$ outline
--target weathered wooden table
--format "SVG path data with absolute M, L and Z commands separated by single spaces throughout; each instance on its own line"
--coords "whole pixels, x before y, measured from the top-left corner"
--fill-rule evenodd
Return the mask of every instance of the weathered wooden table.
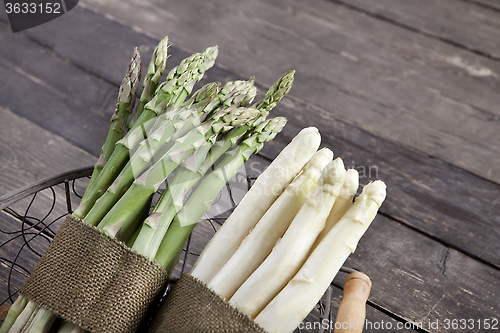
M 346 166 L 359 169 L 362 185 L 378 177 L 388 184 L 388 195 L 379 215 L 346 265 L 367 273 L 373 281 L 365 331 L 424 332 L 487 332 L 500 327 L 500 100 L 500 2 L 496 0 L 380 0 L 309 0 L 181 1 L 85 0 L 69 13 L 47 24 L 16 34 L 11 33 L 3 8 L 0 15 L 0 196 L 39 179 L 94 164 L 107 131 L 109 118 L 113 111 L 117 90 L 133 48 L 138 47 L 146 62 L 159 39 L 168 34 L 171 45 L 167 68 L 173 68 L 183 57 L 215 44 L 219 44 L 220 54 L 215 67 L 209 70 L 203 82 L 234 80 L 254 76 L 261 93 L 287 70 L 297 70 L 294 88 L 273 113 L 290 118 L 286 129 L 252 161 L 263 168 L 303 126 L 317 126 L 322 135 L 322 144 L 344 159 Z M 22 240 L 18 239 L 0 248 L 0 302 L 7 298 L 8 259 Z M 10 232 L 20 228 L 20 222 L 6 211 L 0 213 L 0 230 Z M 343 274 L 334 281 L 334 312 L 342 294 Z M 27 256 L 21 260 L 28 269 L 33 267 L 37 256 Z M 40 213 L 51 199 L 49 194 L 40 194 Z M 33 245 L 40 252 L 47 245 L 46 241 Z M 0 244 L 8 240 L 8 235 L 0 233 Z M 19 272 L 18 288 L 27 272 Z M 56 214 L 66 208 L 56 207 Z

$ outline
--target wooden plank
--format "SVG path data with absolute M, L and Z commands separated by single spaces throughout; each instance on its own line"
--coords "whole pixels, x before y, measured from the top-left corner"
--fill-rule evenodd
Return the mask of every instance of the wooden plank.
M 388 196 L 382 208 L 382 212 L 430 236 L 434 237 L 475 257 L 483 259 L 500 268 L 500 222 L 500 200 L 496 199 L 500 190 L 500 186 L 442 162 L 425 156 L 339 120 L 328 112 L 303 103 L 294 99 L 288 98 L 278 105 L 275 115 L 287 116 L 289 120 L 282 133 L 264 147 L 262 153 L 273 159 L 300 129 L 307 126 L 316 126 L 322 134 L 322 145 L 330 148 L 344 160 L 346 167 L 356 168 L 360 173 L 361 183 L 365 184 L 377 178 L 386 182 L 388 186 Z M 303 110 L 299 115 L 295 110 Z
M 152 52 L 158 41 L 124 27 L 117 23 L 84 10 L 82 14 L 61 21 L 60 19 L 70 15 L 73 11 L 61 18 L 30 30 L 25 33 L 32 41 L 9 32 L 7 26 L 0 24 L 2 35 L 13 47 L 0 50 L 0 73 L 3 79 L 0 85 L 0 104 L 82 148 L 93 155 L 98 156 L 109 127 L 109 120 L 114 110 L 117 88 L 120 83 L 134 47 L 139 47 L 146 67 Z M 189 54 L 171 47 L 168 68 L 174 67 Z M 26 64 L 42 62 L 51 69 L 52 75 L 47 70 Z M 30 99 L 23 98 L 24 91 L 31 91 Z M 203 84 L 212 79 L 207 74 Z M 88 31 L 91 23 L 95 28 Z M 77 7 L 76 11 L 83 11 Z M 98 96 L 99 91 L 104 94 Z
M 469 0 L 475 3 L 497 11 L 500 11 L 500 1 L 496 0 Z
M 35 125 L 29 121 L 14 114 L 7 109 L 0 107 L 0 163 L 0 193 L 3 195 L 39 180 L 95 163 L 96 158 L 69 143 L 63 139 Z M 32 201 L 33 196 L 29 196 L 9 206 L 10 209 L 23 216 L 27 214 L 35 224 L 35 219 L 44 220 L 45 224 L 59 219 L 50 230 L 56 232 L 63 221 L 60 217 L 68 212 L 64 185 L 53 186 L 53 191 L 48 189 L 38 192 Z M 84 179 L 75 182 L 74 187 L 81 196 L 88 181 Z M 76 209 L 79 199 L 71 190 L 72 209 Z M 54 204 L 54 195 L 56 199 Z
M 500 115 L 500 110 L 496 107 L 500 101 L 498 90 L 500 86 L 500 63 L 465 50 L 410 31 L 382 20 L 377 19 L 330 1 L 318 0 L 311 0 L 307 2 L 278 0 L 268 1 L 255 0 L 242 1 L 209 0 L 215 5 L 259 24 L 280 29 L 286 34 L 292 34 L 301 43 L 307 43 L 310 52 L 322 47 L 330 52 L 350 59 L 355 62 L 365 63 L 390 75 L 394 75 L 400 80 L 410 82 L 415 85 L 436 90 L 446 96 L 481 109 L 486 113 Z
M 378 310 L 372 306 L 367 305 L 366 310 L 366 316 L 365 320 L 366 324 L 362 332 L 369 333 L 376 333 L 381 331 L 380 328 L 384 322 L 385 327 L 388 327 L 388 322 L 393 328 L 400 327 L 404 327 L 404 323 L 397 319 L 391 317 Z M 331 317 L 334 322 L 337 315 L 338 308 L 342 299 L 342 292 L 337 288 L 332 288 L 332 294 L 331 303 L 332 315 Z M 309 317 L 310 322 L 316 322 L 310 319 L 318 317 L 318 309 L 315 309 Z M 403 330 L 409 333 L 417 331 L 408 327 Z M 346 275 L 342 273 L 339 274 L 339 279 L 342 279 L 346 277 Z M 309 330 L 309 332 L 314 333 L 318 332 L 318 330 Z M 330 327 L 334 327 L 334 323 L 330 323 Z
M 139 49 L 145 70 L 149 62 L 152 52 L 158 41 L 148 37 L 136 31 L 129 29 L 123 30 L 121 25 L 100 15 L 89 15 L 79 5 L 63 16 L 46 24 L 27 30 L 23 33 L 52 50 L 57 56 L 61 57 L 94 75 L 118 86 L 121 82 L 135 46 Z M 113 104 L 117 99 L 113 96 Z M 125 36 L 120 34 L 126 32 Z
M 115 101 L 106 97 L 111 93 L 116 94 L 117 88 L 93 78 L 86 73 L 76 68 L 59 59 L 43 48 L 18 36 L 8 32 L 5 25 L 0 24 L 2 38 L 9 41 L 11 47 L 2 49 L 0 53 L 0 75 L 3 79 L 0 83 L 0 105 L 11 110 L 17 114 L 30 120 L 41 127 L 64 138 L 78 147 L 98 156 L 109 126 L 109 120 L 114 110 Z M 28 63 L 38 64 L 42 67 L 47 67 L 50 73 L 43 70 L 38 70 L 36 66 L 31 67 Z
M 48 47 L 58 56 L 99 77 L 118 86 L 123 79 L 124 69 L 128 63 L 132 51 L 136 46 L 140 51 L 144 67 L 149 63 L 152 52 L 158 43 L 165 35 L 158 38 L 153 38 L 142 29 L 138 28 L 131 28 L 111 19 L 109 15 L 103 15 L 97 14 L 79 5 L 68 14 L 44 25 L 27 30 L 26 35 Z M 189 52 L 172 45 L 168 51 L 167 71 L 176 66 L 191 53 L 203 51 L 205 47 L 200 46 Z M 215 80 L 208 71 L 205 75 L 203 82 L 207 83 Z M 224 80 L 231 80 L 234 78 L 228 77 Z M 87 29 L 90 25 L 93 29 Z
M 0 43 L 10 46 L 0 48 L 0 61 L 17 73 L 26 77 L 35 83 L 47 87 L 55 97 L 64 100 L 70 100 L 75 110 L 85 110 L 85 112 L 96 113 L 100 115 L 110 116 L 114 111 L 118 89 L 118 85 L 111 85 L 96 77 L 84 72 L 67 61 L 59 57 L 50 49 L 36 44 L 20 34 L 12 34 L 6 24 L 0 23 Z M 9 82 L 18 87 L 29 97 L 31 91 L 20 88 L 15 82 Z M 121 64 L 124 72 L 127 66 L 126 62 Z
M 325 144 L 334 148 L 336 152 L 346 160 L 350 158 L 359 166 L 377 166 L 379 171 L 385 168 L 385 174 L 378 174 L 390 184 L 390 189 L 397 189 L 391 196 L 392 200 L 401 200 L 402 204 L 393 204 L 395 214 L 406 214 L 411 224 L 423 223 L 415 220 L 414 214 L 421 214 L 429 220 L 424 223 L 429 223 L 431 235 L 439 232 L 443 222 L 440 218 L 451 224 L 458 221 L 459 227 L 453 225 L 442 233 L 446 237 L 457 237 L 454 233 L 458 231 L 469 244 L 472 235 L 476 243 L 471 245 L 477 249 L 491 251 L 486 248 L 489 240 L 495 239 L 495 230 L 487 229 L 486 234 L 492 238 L 483 238 L 484 235 L 477 235 L 477 226 L 466 231 L 457 229 L 466 227 L 474 217 L 483 218 L 481 207 L 491 207 L 490 222 L 487 217 L 480 221 L 479 225 L 491 226 L 496 224 L 495 219 L 498 215 L 498 203 L 487 199 L 476 201 L 478 198 L 493 197 L 498 191 L 497 185 L 484 181 L 465 172 L 460 171 L 438 161 L 423 160 L 422 156 L 406 149 L 377 137 L 339 121 L 329 113 L 293 99 L 287 99 L 283 105 L 290 107 L 287 112 L 282 107 L 276 114 L 290 114 L 292 127 L 288 126 L 281 139 L 266 147 L 270 155 L 285 144 L 285 138 L 290 138 L 298 129 L 309 124 L 315 124 L 323 131 Z M 458 195 L 455 202 L 444 208 L 438 205 L 428 207 L 426 202 L 419 202 L 419 195 L 412 191 L 415 184 L 422 196 L 441 199 L 453 193 Z M 468 267 L 479 268 L 479 272 L 487 275 L 486 282 L 489 282 L 489 276 L 498 277 L 480 264 L 458 253 L 465 261 Z M 463 203 L 458 199 L 469 198 L 468 205 L 478 213 L 473 216 L 461 216 L 460 211 L 455 211 L 455 207 L 462 208 Z M 461 181 L 455 184 L 448 178 L 435 180 L 429 174 L 433 175 L 437 170 L 439 175 L 452 174 L 454 179 Z M 398 281 L 394 275 L 390 275 L 384 290 L 388 293 Z M 404 247 L 406 238 L 397 238 L 401 240 L 399 251 L 418 253 L 419 248 L 413 247 L 409 250 Z M 416 232 L 410 232 L 410 239 L 420 239 L 422 244 L 428 245 L 424 236 L 418 238 Z M 466 280 L 478 277 L 466 269 L 461 272 Z M 394 267 L 405 269 L 406 262 L 395 262 Z M 464 185 L 477 185 L 476 192 L 468 192 L 469 187 Z M 418 311 L 414 307 L 404 314 L 405 316 Z M 427 271 L 421 267 L 415 267 L 416 273 Z M 298 108 L 304 110 L 299 115 L 296 111 Z M 443 250 L 433 244 L 433 249 Z M 222 76 L 228 73 L 221 70 Z M 400 213 L 400 209 L 409 211 Z M 461 248 L 464 243 L 458 242 Z M 390 298 L 388 302 L 396 302 Z M 495 243 L 488 243 L 495 247 Z M 399 233 L 393 235 L 400 237 Z M 427 301 L 435 300 L 427 298 Z
M 500 28 L 498 24 L 500 17 L 498 12 L 487 7 L 481 6 L 471 1 L 442 0 L 438 1 L 423 0 L 418 2 L 412 1 L 384 0 L 375 2 L 362 0 L 346 1 L 350 6 L 354 6 L 371 13 L 383 19 L 392 21 L 431 36 L 435 36 L 449 42 L 499 60 L 500 56 Z
M 439 92 L 382 72 L 368 64 L 357 62 L 311 44 L 309 40 L 298 40 L 274 26 L 256 24 L 255 19 L 249 19 L 209 4 L 192 0 L 168 5 L 155 1 L 136 7 L 132 4 L 116 6 L 108 2 L 102 10 L 113 8 L 113 16 L 133 8 L 141 13 L 135 21 L 142 28 L 160 35 L 168 31 L 173 43 L 185 49 L 196 49 L 217 43 L 220 48 L 219 63 L 244 76 L 256 76 L 258 81 L 269 85 L 284 72 L 290 69 L 298 70 L 292 95 L 338 115 L 346 120 L 372 132 L 444 160 L 495 182 L 500 182 L 494 157 L 499 155 L 493 142 L 500 139 L 497 124 L 482 112 L 465 103 L 447 98 Z M 94 4 L 103 5 L 102 0 L 87 0 Z M 152 22 L 166 22 L 160 27 Z M 127 19 L 130 15 L 123 14 L 121 18 Z

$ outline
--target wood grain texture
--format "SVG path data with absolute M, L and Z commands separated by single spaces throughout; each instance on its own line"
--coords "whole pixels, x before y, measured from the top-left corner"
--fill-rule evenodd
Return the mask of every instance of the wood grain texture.
M 468 0 L 483 6 L 487 8 L 497 10 L 495 11 L 500 11 L 500 1 L 496 0 Z
M 78 147 L 98 156 L 109 125 L 109 120 L 114 111 L 118 88 L 105 83 L 76 68 L 43 47 L 10 32 L 5 24 L 0 23 L 0 38 L 11 46 L 0 51 L 0 75 L 2 79 L 0 83 L 0 105 L 8 108 L 18 115 L 26 118 L 43 128 L 64 138 Z M 127 67 L 127 60 L 122 65 Z
M 23 242 L 20 238 L 12 241 L 6 246 L 2 247 L 2 257 L 12 258 L 21 250 L 21 257 L 17 264 L 23 267 L 16 267 L 11 276 L 10 289 L 4 287 L 0 291 L 0 301 L 5 300 L 19 288 L 23 285 L 27 277 L 28 272 L 32 270 L 38 261 L 39 256 L 30 249 L 26 247 L 22 247 Z M 374 324 L 383 322 L 386 323 L 391 322 L 394 326 L 398 321 L 384 313 L 370 306 L 367 306 L 366 320 Z M 12 232 L 20 229 L 20 222 L 3 212 L 0 212 L 0 225 L 2 225 L 2 230 Z M 320 324 L 324 325 L 326 323 L 318 321 L 320 308 L 316 307 L 306 319 L 304 328 L 301 332 L 317 332 L 317 329 L 306 329 L 310 326 L 316 328 Z M 336 313 L 342 298 L 342 290 L 338 287 L 332 289 L 331 307 L 332 321 L 336 317 Z M 201 224 L 197 226 L 193 235 L 196 241 L 208 241 L 205 236 L 212 233 L 207 230 L 207 224 Z M 35 252 L 44 252 L 48 244 L 44 237 L 39 236 L 29 242 Z M 6 277 L 8 277 L 10 268 L 8 263 L 5 263 L 0 260 L 0 281 L 7 286 L 7 282 Z M 380 331 L 372 327 L 363 331 L 369 333 Z M 0 234 L 0 244 L 9 239 L 4 235 Z M 191 251 L 198 251 L 196 243 L 191 249 Z M 339 273 L 339 279 L 345 278 L 343 273 Z M 410 329 L 405 332 L 416 332 Z M 5 303 L 10 305 L 10 300 Z M 182 260 L 179 265 L 182 265 Z
M 55 55 L 64 59 L 80 69 L 87 71 L 87 77 L 90 74 L 116 86 L 116 94 L 113 94 L 112 103 L 116 102 L 118 87 L 122 80 L 134 48 L 136 46 L 141 54 L 145 72 L 149 63 L 152 52 L 158 41 L 131 29 L 126 29 L 127 35 L 120 35 L 124 32 L 122 25 L 103 16 L 90 13 L 78 6 L 66 14 L 57 19 L 42 25 L 25 31 L 25 35 L 53 51 Z
M 400 319 L 396 319 L 387 315 L 371 306 L 367 304 L 366 309 L 365 325 L 363 331 L 363 332 L 368 333 L 376 333 L 381 331 L 380 328 L 383 322 L 387 328 L 389 322 L 395 329 L 397 325 L 400 325 L 404 328 L 405 323 Z M 332 299 L 331 303 L 332 317 L 332 321 L 335 321 L 340 303 L 342 299 L 342 291 L 338 287 L 343 285 L 343 281 L 342 284 L 338 284 L 336 289 L 334 286 L 332 289 Z M 313 319 L 317 317 L 317 308 L 308 318 L 312 322 L 316 321 Z M 343 273 L 338 273 L 338 280 L 344 280 L 347 274 Z M 413 329 L 408 326 L 404 331 L 410 333 L 418 331 Z M 329 325 L 334 328 L 334 323 Z M 313 330 L 309 330 L 312 332 L 318 332 Z M 402 332 L 403 330 L 399 330 Z
M 445 96 L 473 106 L 493 115 L 500 116 L 500 111 L 497 107 L 500 97 L 497 92 L 500 87 L 500 63 L 468 51 L 416 33 L 333 2 L 321 0 L 297 1 L 274 0 L 270 1 L 254 0 L 242 1 L 209 0 L 215 5 L 243 18 L 274 29 L 279 29 L 285 34 L 290 35 L 313 52 L 319 48 L 344 57 L 354 62 L 366 64 L 387 74 L 396 76 L 399 80 L 438 91 Z
M 11 46 L 0 48 L 0 59 L 4 66 L 8 67 L 18 74 L 25 76 L 34 83 L 44 86 L 57 98 L 70 101 L 72 106 L 76 109 L 107 116 L 113 113 L 118 91 L 118 85 L 113 86 L 96 77 L 84 72 L 65 59 L 61 58 L 48 47 L 40 45 L 20 34 L 12 34 L 5 23 L 0 23 L 0 44 Z M 25 88 L 20 90 L 25 93 L 27 98 L 32 92 Z M 127 63 L 121 64 L 124 73 L 127 67 Z M 10 84 L 16 84 L 15 80 Z M 16 86 L 20 88 L 24 86 Z
M 446 161 L 496 182 L 500 182 L 497 170 L 497 163 L 491 163 L 491 156 L 499 156 L 494 143 L 500 140 L 500 131 L 493 111 L 483 112 L 462 101 L 449 98 L 439 91 L 414 82 L 410 79 L 385 72 L 368 63 L 361 62 L 318 46 L 316 42 L 309 39 L 298 40 L 296 36 L 284 32 L 286 28 L 262 24 L 259 18 L 249 17 L 214 4 L 194 0 L 171 3 L 156 1 L 146 2 L 137 7 L 132 3 L 120 2 L 120 6 L 98 0 L 86 0 L 90 3 L 111 14 L 117 16 L 159 36 L 168 33 L 173 44 L 187 50 L 193 50 L 216 44 L 220 47 L 219 63 L 244 77 L 255 75 L 258 82 L 269 85 L 287 70 L 296 69 L 297 73 L 292 95 L 331 112 L 362 128 Z M 132 8 L 142 13 L 132 19 Z M 329 46 L 342 49 L 342 44 Z M 165 22 L 160 25 L 153 22 Z
M 499 13 L 486 7 L 478 5 L 472 1 L 442 0 L 436 1 L 426 0 L 417 2 L 412 1 L 385 0 L 376 2 L 364 0 L 353 0 L 348 3 L 381 17 L 401 24 L 411 28 L 478 52 L 496 59 L 500 60 L 500 42 L 498 36 L 500 36 Z
M 62 173 L 94 164 L 97 159 L 79 148 L 74 146 L 62 138 L 44 129 L 0 106 L 0 196 L 36 181 Z M 53 186 L 53 191 L 49 189 L 38 192 L 35 198 L 29 196 L 9 206 L 13 210 L 22 216 L 26 215 L 49 223 L 58 220 L 50 230 L 56 232 L 63 221 L 59 218 L 68 212 L 65 197 L 64 185 Z M 86 180 L 75 182 L 75 188 L 81 196 Z M 71 194 L 72 207 L 74 210 L 79 202 L 79 197 Z M 30 221 L 37 223 L 34 219 Z M 0 223 L 2 229 L 4 224 Z M 56 200 L 54 205 L 54 195 Z

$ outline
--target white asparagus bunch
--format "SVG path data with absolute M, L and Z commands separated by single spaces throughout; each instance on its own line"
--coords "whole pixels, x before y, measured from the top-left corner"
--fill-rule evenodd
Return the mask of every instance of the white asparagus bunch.
M 321 140 L 319 132 L 316 128 L 311 127 L 301 130 L 297 136 L 282 151 L 259 177 L 240 203 L 207 245 L 189 273 L 207 284 L 236 251 L 243 239 L 257 223 L 272 204 L 310 159 L 317 150 Z
M 333 153 L 325 148 L 310 154 L 308 161 L 301 164 L 301 170 L 296 167 L 297 174 L 283 172 L 277 167 L 293 169 L 291 157 L 285 158 L 285 151 L 297 152 L 300 145 L 300 137 L 312 132 L 310 128 L 302 131 L 259 178 L 232 214 L 215 235 L 202 253 L 191 271 L 191 275 L 199 279 L 231 305 L 249 316 L 268 332 L 291 333 L 316 305 L 350 253 L 354 252 L 358 242 L 374 218 L 385 197 L 385 184 L 379 180 L 367 185 L 353 204 L 353 199 L 359 186 L 359 176 L 356 170 L 345 170 L 342 160 L 338 158 L 332 161 Z M 260 198 L 277 180 L 284 173 L 288 177 L 277 195 Z
M 349 169 L 346 173 L 344 183 L 338 196 L 335 202 L 325 223 L 325 227 L 320 234 L 313 245 L 312 249 L 315 249 L 317 246 L 326 235 L 340 219 L 349 209 L 352 206 L 353 200 L 359 186 L 359 174 L 357 170 L 353 169 Z
M 338 158 L 326 165 L 322 173 L 320 183 L 324 184 L 317 187 L 308 197 L 305 203 L 293 220 L 283 237 L 279 240 L 269 256 L 265 260 L 241 286 L 234 295 L 222 284 L 217 285 L 213 283 L 217 276 L 208 285 L 223 298 L 229 299 L 229 303 L 254 318 L 278 293 L 295 274 L 306 259 L 311 248 L 318 235 L 324 228 L 326 220 L 344 181 L 346 171 L 342 160 Z
M 248 278 L 270 253 L 277 240 L 282 237 L 292 221 L 305 202 L 309 193 L 316 188 L 322 170 L 333 158 L 333 152 L 329 149 L 325 148 L 318 151 L 304 167 L 299 175 L 287 187 L 271 206 L 249 234 L 243 240 L 237 250 L 210 282 L 210 286 L 222 296 L 232 295 Z
M 356 198 L 355 202 L 341 219 L 332 228 L 309 256 L 298 272 L 279 293 L 258 315 L 254 320 L 269 332 L 292 332 L 313 308 L 350 254 L 354 252 L 359 241 L 373 220 L 386 195 L 386 185 L 381 181 L 375 181 L 365 186 L 360 196 Z

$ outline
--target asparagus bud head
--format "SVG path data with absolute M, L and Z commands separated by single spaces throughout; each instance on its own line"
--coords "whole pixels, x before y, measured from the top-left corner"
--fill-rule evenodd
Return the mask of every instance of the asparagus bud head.
M 289 93 L 293 84 L 295 71 L 290 71 L 282 76 L 279 80 L 275 82 L 271 88 L 267 91 L 263 100 L 255 104 L 254 107 L 262 110 L 263 114 L 266 114 L 277 105 L 277 104 L 285 95 Z
M 260 124 L 256 127 L 255 132 L 259 133 L 258 136 L 258 141 L 262 143 L 272 140 L 283 129 L 287 122 L 287 118 L 283 117 L 277 117 L 267 120 L 265 120 Z
M 162 113 L 166 106 L 173 104 L 174 108 L 178 108 L 183 103 L 185 98 L 190 94 L 194 86 L 203 76 L 205 71 L 212 67 L 218 54 L 218 48 L 215 46 L 207 48 L 203 53 L 196 53 L 181 61 L 179 65 L 173 68 L 168 74 L 165 81 L 158 88 L 158 92 L 145 107 L 146 108 L 158 114 Z
M 353 193 L 355 194 L 359 186 L 359 174 L 357 170 L 355 169 L 351 169 L 347 170 L 346 175 L 342 189 L 339 195 L 339 197 L 352 199 Z

